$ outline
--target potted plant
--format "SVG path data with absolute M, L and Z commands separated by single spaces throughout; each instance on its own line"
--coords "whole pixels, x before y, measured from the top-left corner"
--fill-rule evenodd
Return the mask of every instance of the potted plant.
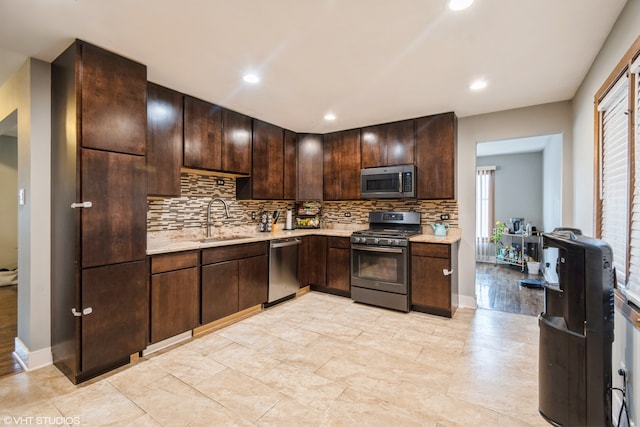
M 492 236 L 491 235 L 491 240 L 495 243 L 496 247 L 496 251 L 497 255 L 500 260 L 504 258 L 504 252 L 502 240 L 503 233 L 505 233 L 506 225 L 500 221 L 496 221 Z

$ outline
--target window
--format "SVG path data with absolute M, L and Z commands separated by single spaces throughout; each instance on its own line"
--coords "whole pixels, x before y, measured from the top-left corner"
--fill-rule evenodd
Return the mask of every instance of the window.
M 476 261 L 494 261 L 495 251 L 489 237 L 493 234 L 494 218 L 495 166 L 477 167 L 476 178 Z
M 628 243 L 629 185 L 629 154 L 628 95 L 628 77 L 622 76 L 598 105 L 600 128 L 600 150 L 602 161 L 600 181 L 600 198 L 601 206 L 600 229 L 600 237 L 611 245 L 614 257 L 614 265 L 619 283 L 626 283 L 626 264 Z
M 635 115 L 634 119 L 635 128 L 632 133 L 634 141 L 634 178 L 632 199 L 630 243 L 629 248 L 630 255 L 629 276 L 627 281 L 628 287 L 636 304 L 640 303 L 640 77 L 640 57 L 637 57 L 631 68 L 633 86 L 633 95 L 635 98 Z
M 630 300 L 640 305 L 640 114 L 640 36 L 595 96 L 597 119 L 596 146 L 597 154 L 597 177 L 596 236 L 604 240 L 612 247 L 618 285 Z

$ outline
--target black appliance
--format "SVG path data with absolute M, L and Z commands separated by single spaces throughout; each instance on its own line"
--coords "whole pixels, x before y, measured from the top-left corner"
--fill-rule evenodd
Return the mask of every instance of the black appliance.
M 611 247 L 601 240 L 587 237 L 566 229 L 543 235 L 544 248 L 558 248 L 557 270 L 559 283 L 555 285 L 546 284 L 544 291 L 544 311 L 539 317 L 540 336 L 539 349 L 539 412 L 551 424 L 559 426 L 612 426 L 611 386 L 612 382 L 612 348 L 614 325 L 614 290 L 615 272 L 612 265 L 613 257 Z
M 409 237 L 421 233 L 420 212 L 370 212 L 369 217 L 369 229 L 354 232 L 351 236 L 351 297 L 354 301 L 407 312 L 410 308 L 409 293 Z
M 411 164 L 409 165 L 401 165 L 381 167 L 366 168 L 361 170 L 361 198 L 365 199 L 378 198 L 416 198 L 415 184 L 416 174 L 416 166 Z

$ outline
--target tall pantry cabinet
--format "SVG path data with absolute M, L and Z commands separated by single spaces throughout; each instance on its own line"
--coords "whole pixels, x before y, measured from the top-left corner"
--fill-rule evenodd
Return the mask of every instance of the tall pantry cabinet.
M 81 41 L 76 41 L 52 63 L 52 290 L 51 301 L 52 323 L 52 351 L 54 364 L 74 382 L 78 383 L 129 361 L 130 356 L 146 347 L 148 328 L 148 265 L 146 259 L 146 183 L 145 160 L 146 123 L 146 67 Z

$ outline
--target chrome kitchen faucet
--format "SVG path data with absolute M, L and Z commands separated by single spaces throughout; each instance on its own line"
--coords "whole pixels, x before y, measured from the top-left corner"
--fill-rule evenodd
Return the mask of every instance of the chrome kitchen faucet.
M 213 223 L 211 219 L 211 209 L 213 202 L 218 201 L 222 202 L 224 206 L 226 218 L 230 218 L 228 206 L 227 202 L 224 199 L 220 198 L 212 198 L 208 204 L 207 211 L 207 238 L 211 238 L 211 227 Z

